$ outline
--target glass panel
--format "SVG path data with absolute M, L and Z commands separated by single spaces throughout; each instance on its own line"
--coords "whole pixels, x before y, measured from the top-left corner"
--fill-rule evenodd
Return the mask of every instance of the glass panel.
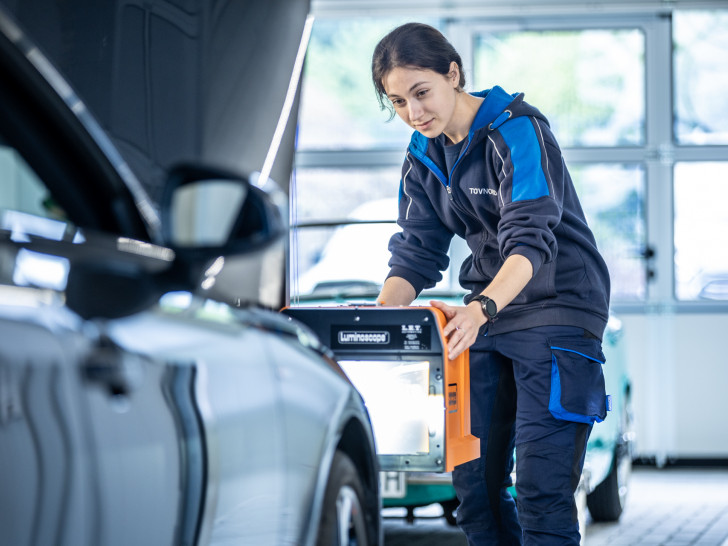
M 728 199 L 728 162 L 682 162 L 675 165 L 674 174 L 674 211 L 675 279 L 676 297 L 681 300 L 728 300 L 728 252 L 726 248 L 726 235 L 728 231 L 728 215 L 725 210 Z
M 442 428 L 443 414 L 443 402 L 442 395 L 436 396 L 429 394 L 429 361 L 376 361 L 340 360 L 339 364 L 360 393 L 367 407 L 371 419 L 378 455 L 391 454 L 413 454 L 429 452 L 429 432 Z
M 65 213 L 53 199 L 43 183 L 15 149 L 0 144 L 0 229 L 17 230 L 25 233 L 56 240 L 63 238 L 70 229 Z
M 728 11 L 676 11 L 673 15 L 675 123 L 675 136 L 679 144 L 699 145 L 704 144 L 728 144 L 728 56 Z
M 363 18 L 353 20 L 319 19 L 315 21 L 305 63 L 299 120 L 298 148 L 302 150 L 325 149 L 400 148 L 404 151 L 412 130 L 396 118 L 388 123 L 389 112 L 380 110 L 371 79 L 371 63 L 373 50 L 380 39 L 389 31 L 407 20 Z M 435 25 L 434 21 L 422 21 Z
M 524 92 L 526 101 L 538 108 L 548 117 L 554 132 L 562 147 L 591 146 L 630 146 L 643 144 L 645 119 L 644 64 L 644 35 L 639 29 L 620 30 L 530 31 L 482 33 L 475 36 L 474 46 L 474 88 L 480 90 L 499 85 L 509 93 Z
M 599 164 L 570 166 L 570 170 L 589 225 L 594 233 L 599 249 L 608 265 L 611 281 L 611 301 L 631 301 L 644 299 L 646 295 L 646 273 L 643 253 L 646 246 L 645 213 L 645 176 L 643 168 L 638 165 L 615 165 Z
M 385 221 L 385 223 L 293 229 L 291 244 L 291 282 L 292 296 L 325 290 L 330 294 L 357 291 L 372 292 L 375 296 L 388 271 L 388 241 L 392 234 L 400 228 L 396 225 L 400 167 L 361 169 L 297 169 L 291 191 L 292 225 L 323 222 Z
M 364 202 L 398 197 L 401 166 L 378 168 L 374 167 L 362 169 L 350 168 L 335 169 L 331 168 L 302 168 L 296 169 L 291 189 L 291 210 L 294 215 L 293 222 L 316 221 L 345 219 Z M 359 214 L 358 219 L 387 219 L 396 220 L 397 212 L 396 208 L 386 213 L 373 211 L 374 216 L 363 216 Z
M 8 231 L 10 238 L 16 241 L 26 241 L 29 235 L 54 240 L 73 240 L 80 237 L 66 218 L 66 214 L 55 202 L 41 180 L 14 148 L 0 144 L 0 230 Z M 0 268 L 0 284 L 13 284 L 19 286 L 40 287 L 53 290 L 64 290 L 70 268 L 68 259 L 22 248 Z
M 317 228 L 297 229 L 294 234 L 295 239 L 292 245 L 297 249 L 294 262 L 297 266 L 293 283 L 294 292 L 299 295 L 314 294 L 318 297 L 340 297 L 351 298 L 376 296 L 389 270 L 388 263 L 390 257 L 388 242 L 394 232 L 400 229 L 395 223 L 348 225 L 335 228 Z

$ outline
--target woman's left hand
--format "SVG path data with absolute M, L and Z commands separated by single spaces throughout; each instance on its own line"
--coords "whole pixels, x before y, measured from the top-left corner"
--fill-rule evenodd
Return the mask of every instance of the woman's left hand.
M 443 334 L 448 340 L 448 352 L 450 360 L 454 359 L 471 346 L 476 341 L 480 328 L 486 321 L 485 317 L 482 312 L 480 305 L 458 306 L 452 306 L 437 300 L 431 300 L 430 304 L 444 313 L 447 322 L 443 330 Z

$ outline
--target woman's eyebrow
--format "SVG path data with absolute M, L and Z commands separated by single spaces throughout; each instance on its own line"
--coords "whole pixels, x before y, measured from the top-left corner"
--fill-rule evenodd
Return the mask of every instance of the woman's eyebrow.
M 421 81 L 412 85 L 408 91 L 411 92 L 415 89 L 421 85 L 427 84 L 427 81 Z
M 411 92 L 421 85 L 426 84 L 427 84 L 427 81 L 421 81 L 412 85 L 408 90 L 408 92 Z M 392 96 L 396 97 L 399 95 L 393 94 L 387 94 L 387 97 L 391 99 Z

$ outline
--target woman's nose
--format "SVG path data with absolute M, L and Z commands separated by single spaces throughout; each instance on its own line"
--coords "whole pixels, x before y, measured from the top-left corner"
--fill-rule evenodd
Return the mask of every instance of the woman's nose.
M 421 106 L 418 101 L 410 100 L 408 104 L 409 108 L 409 114 L 410 120 L 415 121 L 422 115 L 423 110 Z

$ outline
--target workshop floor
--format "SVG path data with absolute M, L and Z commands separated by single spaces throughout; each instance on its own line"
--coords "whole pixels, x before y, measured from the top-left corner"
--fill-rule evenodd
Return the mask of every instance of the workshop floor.
M 588 517 L 583 544 L 590 546 L 623 546 L 652 545 L 675 546 L 689 545 L 708 546 L 728 546 L 728 468 L 697 468 L 637 466 L 633 471 L 626 508 L 618 523 L 595 523 Z M 410 524 L 403 520 L 404 509 L 384 509 L 385 546 L 466 546 L 467 542 L 459 529 L 449 526 L 441 516 L 440 506 L 417 508 L 415 522 Z

